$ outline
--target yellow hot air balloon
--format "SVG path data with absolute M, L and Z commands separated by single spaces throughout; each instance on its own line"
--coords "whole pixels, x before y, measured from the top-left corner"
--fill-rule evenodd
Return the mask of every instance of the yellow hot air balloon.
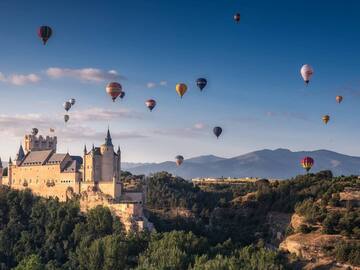
M 322 117 L 322 121 L 326 124 L 329 122 L 330 118 L 330 116 L 329 115 L 325 115 Z
M 176 91 L 181 98 L 182 98 L 185 93 L 186 93 L 187 89 L 187 85 L 183 83 L 178 83 L 176 86 Z

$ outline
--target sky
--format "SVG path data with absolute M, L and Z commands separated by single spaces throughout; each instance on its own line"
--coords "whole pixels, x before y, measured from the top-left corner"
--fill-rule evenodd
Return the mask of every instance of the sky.
M 360 34 L 359 1 L 308 1 L 172 0 L 37 1 L 1 0 L 0 6 L 0 157 L 4 160 L 14 157 L 24 134 L 29 133 L 33 127 L 39 128 L 40 134 L 49 135 L 49 128 L 54 128 L 58 137 L 58 151 L 81 155 L 84 145 L 102 145 L 109 126 L 116 147 L 120 144 L 123 162 L 158 162 L 172 159 L 179 153 L 186 158 L 206 154 L 230 157 L 261 149 L 287 148 L 294 151 L 326 149 L 360 157 L 359 131 L 360 99 Z M 113 103 L 105 91 L 106 84 L 112 81 L 120 81 L 126 94 L 125 98 Z M 37 35 L 39 25 L 50 25 L 54 32 L 47 45 L 43 46 Z M 303 64 L 310 64 L 315 70 L 310 84 L 306 87 L 300 75 L 300 69 Z M 62 104 L 72 97 L 77 101 L 69 113 L 70 121 L 65 125 L 63 121 L 64 110 Z M 181 100 L 175 91 L 175 85 L 180 82 L 186 83 L 189 89 Z M 209 85 L 200 93 L 195 83 L 198 77 L 206 77 Z M 157 101 L 157 107 L 150 113 L 143 102 L 151 98 Z M 224 132 L 218 140 L 213 134 L 212 128 L 220 125 Z M 321 117 L 327 113 L 332 118 L 327 126 L 322 123 Z M 238 25 L 232 20 L 235 12 L 242 14 Z M 336 95 L 343 95 L 344 99 L 340 105 L 335 102 Z

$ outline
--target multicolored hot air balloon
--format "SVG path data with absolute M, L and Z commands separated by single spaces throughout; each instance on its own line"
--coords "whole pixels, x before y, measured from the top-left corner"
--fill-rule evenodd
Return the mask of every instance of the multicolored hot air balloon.
M 156 101 L 152 99 L 150 99 L 146 101 L 145 104 L 149 109 L 151 112 L 153 109 L 156 105 Z
M 337 103 L 341 104 L 340 103 L 342 102 L 343 98 L 343 97 L 339 95 L 335 97 L 337 98 L 336 99 Z
M 69 120 L 70 118 L 70 116 L 66 114 L 65 116 L 64 114 L 64 120 L 66 124 Z
M 185 93 L 186 93 L 187 89 L 187 85 L 183 83 L 178 83 L 176 86 L 176 91 L 181 98 L 182 98 Z
M 178 166 L 179 166 L 183 163 L 184 159 L 184 157 L 180 155 L 178 155 L 175 157 L 175 161 L 177 165 Z
M 120 83 L 114 82 L 110 82 L 106 87 L 106 91 L 108 95 L 110 95 L 113 101 L 114 103 L 116 99 L 119 95 L 120 95 L 122 91 L 122 87 Z
M 222 132 L 222 128 L 218 126 L 216 127 L 214 127 L 213 132 L 218 139 L 219 137 L 220 136 Z
M 52 31 L 51 27 L 47 26 L 41 26 L 38 30 L 38 35 L 42 40 L 44 45 L 46 45 L 46 44 L 48 40 L 51 36 L 52 35 Z
M 207 84 L 207 80 L 204 78 L 200 78 L 196 81 L 198 88 L 199 86 L 200 91 L 202 91 Z
M 322 117 L 322 121 L 326 124 L 329 122 L 330 118 L 330 116 L 329 115 L 325 115 Z
M 32 131 L 32 135 L 36 136 L 38 134 L 39 130 L 37 128 L 33 128 Z
M 69 110 L 70 110 L 72 105 L 71 104 L 69 101 L 65 101 L 67 102 L 64 102 L 63 106 L 67 113 Z
M 302 66 L 300 72 L 302 77 L 306 84 L 308 84 L 313 74 L 313 69 L 310 65 L 306 64 Z
M 125 92 L 123 91 L 122 90 L 119 96 L 122 100 L 125 96 Z
M 313 158 L 309 157 L 304 157 L 301 161 L 301 165 L 307 172 L 311 169 L 314 164 L 314 162 Z
M 74 98 L 72 98 L 68 101 L 70 102 L 72 106 L 75 105 L 76 101 Z
M 236 13 L 234 16 L 234 21 L 237 23 L 241 22 L 240 21 L 240 13 Z

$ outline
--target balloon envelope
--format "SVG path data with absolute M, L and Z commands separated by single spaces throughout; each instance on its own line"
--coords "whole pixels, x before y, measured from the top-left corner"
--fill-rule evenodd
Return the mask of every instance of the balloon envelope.
M 69 115 L 64 115 L 64 120 L 66 124 L 69 120 L 70 118 L 70 116 Z
M 328 115 L 324 115 L 322 118 L 323 122 L 326 124 L 329 122 L 330 118 L 330 116 Z
M 70 102 L 72 106 L 75 105 L 76 101 L 74 98 L 72 98 L 68 101 Z
M 217 138 L 221 135 L 222 131 L 222 128 L 217 126 L 218 127 L 214 127 L 213 132 Z
M 32 135 L 36 136 L 37 135 L 39 130 L 37 128 L 33 128 L 32 131 Z
M 111 96 L 112 100 L 115 101 L 117 97 L 121 94 L 122 90 L 122 87 L 120 83 L 115 82 L 111 82 L 106 86 L 106 90 L 107 94 Z
M 156 105 L 156 101 L 152 99 L 150 99 L 146 101 L 145 104 L 149 109 L 151 112 L 153 109 Z
M 178 166 L 179 166 L 183 163 L 184 159 L 184 157 L 180 155 L 178 155 L 175 157 L 175 161 L 177 165 Z
M 204 78 L 198 78 L 196 84 L 197 82 L 197 85 L 201 91 L 202 91 L 207 84 L 207 80 Z
M 302 66 L 300 72 L 302 77 L 306 84 L 308 84 L 313 74 L 313 69 L 310 65 L 306 64 Z
M 71 107 L 71 103 L 69 101 L 65 101 L 67 102 L 64 102 L 63 106 L 66 111 L 68 112 L 69 111 Z
M 338 95 L 337 97 L 336 95 L 336 99 L 337 103 L 341 104 L 340 103 L 342 102 L 343 98 L 343 97 Z
M 186 93 L 187 89 L 187 85 L 183 83 L 178 83 L 176 86 L 176 91 L 181 98 L 182 98 L 185 93 Z
M 301 165 L 307 172 L 311 169 L 314 164 L 314 162 L 313 158 L 309 157 L 304 157 L 301 161 Z
M 42 26 L 40 27 L 39 27 L 38 31 L 38 35 L 42 40 L 44 45 L 46 44 L 48 40 L 51 36 L 52 35 L 52 31 L 51 27 L 47 26 Z

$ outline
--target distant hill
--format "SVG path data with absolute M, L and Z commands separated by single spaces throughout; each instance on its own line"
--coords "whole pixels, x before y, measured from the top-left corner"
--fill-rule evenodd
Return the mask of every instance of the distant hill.
M 175 175 L 188 179 L 199 177 L 259 177 L 283 179 L 289 178 L 305 172 L 300 166 L 300 160 L 305 156 L 310 156 L 314 158 L 315 162 L 312 172 L 330 169 L 336 175 L 356 175 L 360 174 L 360 157 L 349 156 L 326 150 L 307 151 L 293 152 L 287 149 L 281 149 L 271 150 L 265 149 L 230 158 L 223 158 L 211 155 L 202 156 L 186 159 L 182 166 L 176 167 L 175 162 L 169 161 L 158 163 L 141 164 L 129 167 L 124 166 L 122 167 L 134 174 L 148 174 L 163 171 L 167 171 Z

